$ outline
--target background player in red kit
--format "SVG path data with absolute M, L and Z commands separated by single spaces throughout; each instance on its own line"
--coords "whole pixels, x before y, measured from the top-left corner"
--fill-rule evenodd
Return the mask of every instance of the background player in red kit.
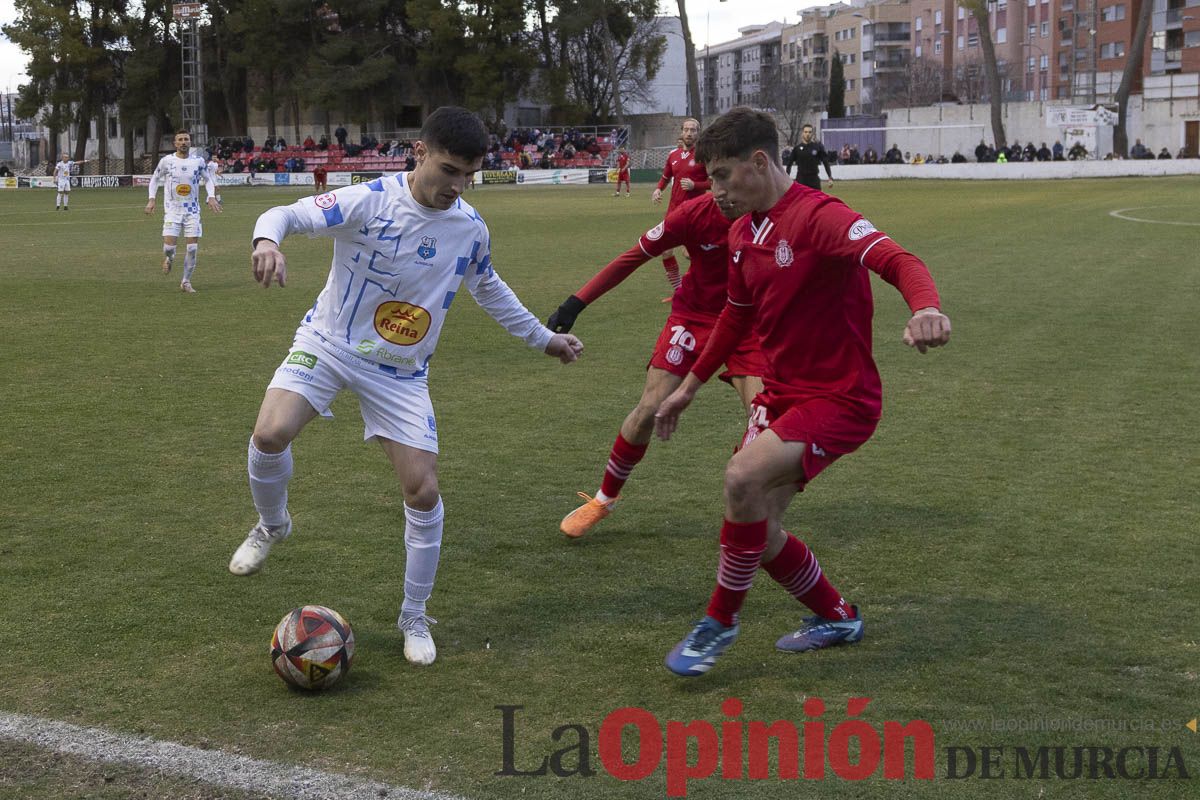
M 816 615 L 777 642 L 778 650 L 797 652 L 859 641 L 864 633 L 861 616 L 824 577 L 814 556 L 803 542 L 781 530 L 780 521 L 793 496 L 832 462 L 862 445 L 872 435 L 881 413 L 881 384 L 871 351 L 873 305 L 868 268 L 898 288 L 913 312 L 902 340 L 921 351 L 948 343 L 951 323 L 940 311 L 938 293 L 925 265 L 837 199 L 792 182 L 780 164 L 777 129 L 771 116 L 740 106 L 723 115 L 701 135 L 697 148 L 714 181 L 714 198 L 744 215 L 730 229 L 729 299 L 705 350 L 679 388 L 662 403 L 655 417 L 658 436 L 667 440 L 698 389 L 751 328 L 759 335 L 766 363 L 763 392 L 756 398 L 742 448 L 730 459 L 724 479 L 725 520 L 721 533 L 717 584 L 704 619 L 666 656 L 666 667 L 683 677 L 704 674 L 737 637 L 739 610 L 759 566 Z
M 704 164 L 696 159 L 694 147 L 701 128 L 697 119 L 689 118 L 682 121 L 680 145 L 668 155 L 662 175 L 652 195 L 652 201 L 656 204 L 661 203 L 664 188 L 671 182 L 671 192 L 668 204 L 668 211 L 684 201 L 699 196 L 707 191 L 711 185 Z M 672 248 L 663 254 L 663 264 L 672 287 L 677 290 L 681 284 L 679 266 Z
M 559 530 L 571 537 L 580 537 L 609 514 L 632 470 L 643 457 L 654 433 L 654 415 L 660 403 L 679 386 L 707 341 L 726 300 L 729 257 L 728 231 L 737 214 L 730 208 L 721 206 L 708 194 L 683 202 L 670 211 L 664 220 L 641 237 L 636 245 L 611 262 L 552 314 L 547 324 L 554 332 L 568 333 L 581 310 L 621 282 L 643 264 L 672 247 L 684 246 L 692 263 L 672 301 L 671 313 L 654 347 L 641 399 L 623 422 L 608 459 L 600 489 L 594 498 L 579 492 L 586 502 L 563 519 Z M 726 356 L 727 371 L 721 376 L 737 390 L 747 411 L 762 387 L 763 361 L 756 336 L 750 334 Z
M 617 173 L 616 190 L 613 196 L 619 196 L 622 183 L 625 185 L 627 199 L 631 194 L 630 171 L 629 167 L 630 159 L 625 146 L 622 146 L 619 150 L 617 157 Z

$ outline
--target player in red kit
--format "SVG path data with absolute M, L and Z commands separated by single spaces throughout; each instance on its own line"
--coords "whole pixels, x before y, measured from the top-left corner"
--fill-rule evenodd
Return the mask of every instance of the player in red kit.
M 664 221 L 641 236 L 637 244 L 611 262 L 553 313 L 547 324 L 553 331 L 567 333 L 581 311 L 589 304 L 613 288 L 643 264 L 671 248 L 681 246 L 687 250 L 692 263 L 672 301 L 672 307 L 649 362 L 642 397 L 623 422 L 608 459 L 599 491 L 594 498 L 579 492 L 585 503 L 563 519 L 559 529 L 569 537 L 580 537 L 611 512 L 630 473 L 644 455 L 653 436 L 654 415 L 660 403 L 679 386 L 706 343 L 726 302 L 728 267 L 728 232 L 736 213 L 729 207 L 720 205 L 708 194 L 683 202 L 670 211 Z M 764 366 L 756 337 L 751 333 L 724 359 L 727 369 L 721 377 L 736 389 L 747 411 L 762 387 L 760 376 Z
M 700 136 L 698 151 L 713 177 L 715 198 L 743 215 L 731 226 L 728 301 L 707 346 L 680 387 L 663 402 L 656 415 L 656 433 L 667 440 L 696 392 L 751 328 L 759 335 L 766 362 L 763 391 L 755 400 L 741 449 L 730 459 L 724 478 L 725 520 L 721 532 L 717 583 L 704 618 L 667 656 L 666 666 L 681 677 L 704 674 L 737 637 L 739 610 L 759 566 L 816 615 L 776 642 L 779 650 L 798 652 L 859 641 L 864 633 L 861 615 L 826 579 L 808 546 L 780 528 L 781 517 L 794 496 L 831 463 L 861 446 L 873 433 L 881 413 L 881 384 L 871 347 L 873 304 L 868 269 L 898 288 L 913 313 L 905 328 L 902 341 L 922 352 L 949 342 L 950 321 L 940 310 L 938 293 L 926 266 L 838 199 L 793 182 L 780 165 L 777 127 L 769 115 L 740 106 L 723 115 Z
M 626 186 L 626 198 L 631 196 L 630 170 L 629 167 L 630 159 L 626 149 L 623 145 L 619 151 L 617 157 L 617 173 L 616 190 L 613 196 L 619 196 L 622 183 Z
M 700 125 L 697 119 L 689 118 L 682 123 L 679 146 L 668 155 L 661 178 L 652 194 L 652 201 L 656 204 L 661 203 L 663 191 L 671 182 L 671 192 L 668 204 L 668 212 L 680 203 L 705 193 L 711 186 L 704 164 L 696 159 L 694 147 L 700 132 Z M 677 290 L 681 284 L 679 265 L 672 249 L 663 253 L 663 264 L 672 287 Z

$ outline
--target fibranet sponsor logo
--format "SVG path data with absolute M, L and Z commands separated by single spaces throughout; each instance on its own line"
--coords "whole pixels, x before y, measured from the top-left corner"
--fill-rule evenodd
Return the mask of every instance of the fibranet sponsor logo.
M 389 301 L 377 307 L 374 317 L 375 329 L 380 336 L 389 342 L 406 346 L 418 343 L 426 336 L 431 324 L 431 319 L 428 311 L 419 306 L 405 302 Z
M 399 366 L 413 367 L 417 367 L 417 362 L 414 357 L 397 354 L 388 349 L 386 346 L 380 345 L 372 354 L 380 361 Z

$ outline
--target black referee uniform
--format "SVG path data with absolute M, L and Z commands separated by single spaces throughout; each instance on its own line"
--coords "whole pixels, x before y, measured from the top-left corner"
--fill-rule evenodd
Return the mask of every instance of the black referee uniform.
M 792 160 L 797 166 L 797 174 L 796 181 L 813 189 L 821 190 L 821 184 L 819 174 L 819 167 L 823 165 L 829 179 L 833 180 L 826 151 L 822 144 L 815 140 L 807 143 L 801 142 L 792 149 Z

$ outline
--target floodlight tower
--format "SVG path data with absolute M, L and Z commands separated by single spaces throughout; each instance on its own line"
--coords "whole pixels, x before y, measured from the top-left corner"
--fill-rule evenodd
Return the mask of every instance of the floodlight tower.
M 204 113 L 202 68 L 199 29 L 200 18 L 204 10 L 204 3 L 191 2 L 173 4 L 173 16 L 180 28 L 182 63 L 182 88 L 181 92 L 182 124 L 191 134 L 193 147 L 203 147 L 208 145 L 208 133 Z

